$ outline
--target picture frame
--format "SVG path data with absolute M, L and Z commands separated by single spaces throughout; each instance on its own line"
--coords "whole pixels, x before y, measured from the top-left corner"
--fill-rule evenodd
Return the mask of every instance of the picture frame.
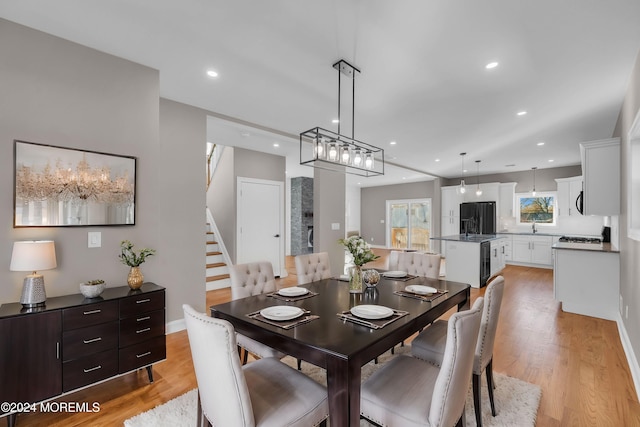
M 135 225 L 136 201 L 136 157 L 15 140 L 14 141 L 14 228 L 35 227 L 70 227 Z

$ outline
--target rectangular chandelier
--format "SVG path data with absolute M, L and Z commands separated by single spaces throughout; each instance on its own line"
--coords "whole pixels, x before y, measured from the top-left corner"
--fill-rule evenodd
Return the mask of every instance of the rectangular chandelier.
M 353 174 L 367 177 L 371 176 L 384 175 L 384 150 L 374 146 L 319 127 L 315 127 L 300 134 L 300 163 L 318 168 Z
M 359 70 L 344 60 L 340 60 L 332 65 L 338 72 L 338 133 L 318 127 L 300 133 L 300 164 L 333 171 L 353 174 L 367 177 L 379 175 L 384 175 L 384 150 L 369 144 L 356 140 L 354 136 L 355 108 L 355 77 Z M 341 118 L 341 82 L 342 74 L 352 79 L 352 98 L 351 137 L 340 134 Z

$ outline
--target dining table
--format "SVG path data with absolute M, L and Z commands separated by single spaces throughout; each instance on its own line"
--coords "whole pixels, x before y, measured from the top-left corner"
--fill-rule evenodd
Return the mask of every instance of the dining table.
M 328 400 L 331 426 L 359 426 L 360 413 L 361 367 L 425 327 L 456 306 L 458 311 L 470 308 L 470 284 L 415 276 L 387 278 L 381 269 L 381 275 L 377 286 L 364 289 L 362 293 L 350 293 L 348 281 L 338 278 L 325 279 L 300 286 L 308 290 L 307 294 L 298 298 L 284 298 L 279 294 L 262 294 L 235 300 L 209 307 L 211 316 L 229 321 L 238 332 L 288 355 L 326 370 Z M 298 307 L 304 311 L 307 320 L 291 327 L 291 322 L 266 322 L 258 313 L 273 306 Z M 364 305 L 381 307 L 394 310 L 390 321 L 364 319 L 351 315 L 351 309 Z M 429 298 L 405 291 L 412 285 L 426 286 L 437 289 L 438 293 Z

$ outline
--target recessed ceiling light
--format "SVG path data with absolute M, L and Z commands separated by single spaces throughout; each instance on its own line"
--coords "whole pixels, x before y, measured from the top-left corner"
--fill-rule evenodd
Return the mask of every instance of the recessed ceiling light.
M 391 140 L 390 145 L 395 145 L 398 143 L 396 141 L 392 141 Z
M 516 114 L 519 116 L 523 116 L 527 114 L 527 111 L 521 111 Z
M 485 67 L 487 69 L 492 69 L 497 67 L 498 66 L 498 62 L 492 62 L 488 63 Z
M 334 119 L 333 118 L 332 123 L 336 124 L 339 123 L 339 119 Z
M 555 161 L 553 159 L 549 159 L 548 162 L 550 162 L 550 163 Z
M 539 142 L 538 141 L 537 146 L 541 146 L 545 145 L 545 142 L 541 142 L 543 141 Z
M 463 173 L 466 173 L 467 171 L 467 169 L 463 169 Z
M 212 70 L 208 70 L 207 73 L 208 76 L 212 78 L 214 78 L 218 77 L 218 73 L 216 71 Z
M 440 159 L 438 158 L 434 160 L 436 161 L 434 162 L 440 162 Z
M 402 180 L 406 180 L 406 177 L 402 177 Z
M 275 147 L 279 147 L 279 144 L 278 143 L 274 143 L 273 146 Z
M 505 165 L 505 167 L 514 167 L 517 165 L 513 164 L 509 164 Z

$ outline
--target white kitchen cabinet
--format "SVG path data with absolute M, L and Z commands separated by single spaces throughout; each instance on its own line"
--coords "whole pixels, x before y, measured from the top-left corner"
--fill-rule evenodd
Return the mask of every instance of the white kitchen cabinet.
M 511 235 L 500 234 L 499 237 L 500 235 L 503 246 L 502 249 L 503 255 L 503 259 L 505 265 L 507 262 L 512 260 L 512 245 L 513 239 Z
M 499 238 L 491 241 L 490 246 L 491 250 L 490 265 L 490 275 L 493 276 L 497 274 L 505 268 L 505 243 L 507 239 Z
M 517 235 L 513 237 L 512 255 L 511 262 L 548 267 L 553 265 L 552 251 L 551 248 L 553 241 L 552 236 L 539 236 Z
M 441 217 L 452 217 L 454 216 L 459 217 L 460 211 L 459 205 L 464 201 L 464 195 L 459 192 L 459 186 L 452 186 L 448 187 L 441 187 Z
M 576 208 L 576 200 L 582 190 L 583 181 L 582 180 L 582 176 L 568 178 L 556 179 L 557 185 L 557 200 L 558 216 L 574 216 L 581 215 Z
M 498 215 L 499 218 L 503 219 L 515 217 L 514 208 L 515 192 L 516 182 L 510 183 L 503 183 L 499 184 Z
M 500 188 L 500 183 L 481 183 L 479 186 L 482 191 L 482 193 L 479 197 L 476 192 L 478 185 L 476 184 L 467 184 L 467 191 L 464 195 L 464 202 L 493 201 L 497 203 L 499 198 Z
M 607 216 L 620 214 L 620 142 L 619 138 L 604 140 L 594 141 L 580 144 L 581 152 L 584 194 L 583 199 L 584 207 L 583 214 L 588 215 L 598 215 Z

